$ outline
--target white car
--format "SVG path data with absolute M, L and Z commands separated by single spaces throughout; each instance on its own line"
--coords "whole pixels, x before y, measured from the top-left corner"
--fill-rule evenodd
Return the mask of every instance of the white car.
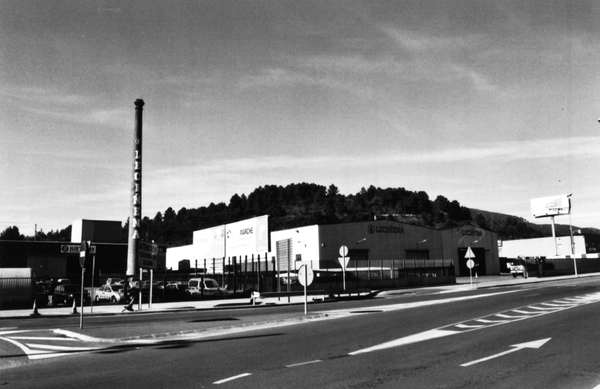
M 192 296 L 198 298 L 203 295 L 208 297 L 209 296 L 216 296 L 223 297 L 231 293 L 225 288 L 220 287 L 216 280 L 209 278 L 203 278 L 204 284 L 203 286 L 202 282 L 202 278 L 191 278 L 188 283 L 188 289 L 185 291 Z
M 94 300 L 97 302 L 102 301 L 109 301 L 112 303 L 116 303 L 121 302 L 123 298 L 122 294 L 123 286 L 121 285 L 112 285 L 106 284 L 99 287 L 96 291 Z

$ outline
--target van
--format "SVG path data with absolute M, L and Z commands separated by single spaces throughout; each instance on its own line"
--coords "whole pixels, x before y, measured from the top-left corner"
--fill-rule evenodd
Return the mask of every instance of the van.
M 517 258 L 519 259 L 514 260 L 510 266 L 510 271 L 513 277 L 514 278 L 516 278 L 520 274 L 523 278 L 527 278 L 528 274 L 527 273 L 527 264 L 526 260 L 522 258 Z
M 188 282 L 188 287 L 186 291 L 189 295 L 195 297 L 199 298 L 201 295 L 215 297 L 213 296 L 223 297 L 230 293 L 226 288 L 220 287 L 216 280 L 209 278 L 191 278 Z

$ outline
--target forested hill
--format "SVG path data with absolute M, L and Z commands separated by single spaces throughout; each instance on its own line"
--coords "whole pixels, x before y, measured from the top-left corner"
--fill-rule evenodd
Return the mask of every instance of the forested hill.
M 462 206 L 457 200 L 450 200 L 440 195 L 433 200 L 423 191 L 414 192 L 401 188 L 381 188 L 370 186 L 353 195 L 342 195 L 334 184 L 327 187 L 315 184 L 301 183 L 284 186 L 269 185 L 258 188 L 248 195 L 233 195 L 228 204 L 222 203 L 175 211 L 171 208 L 156 214 L 154 218 L 143 217 L 140 231 L 143 239 L 170 247 L 191 244 L 194 231 L 262 215 L 269 215 L 269 224 L 272 231 L 318 224 L 325 224 L 375 220 L 393 220 L 411 224 L 441 229 L 465 225 L 471 225 L 498 232 L 500 239 L 507 240 L 551 236 L 550 226 L 539 226 L 513 216 L 472 209 Z M 70 241 L 71 225 L 63 230 L 46 233 L 39 230 L 37 240 Z M 0 239 L 34 239 L 20 235 L 17 227 L 11 227 L 0 234 Z M 558 226 L 557 235 L 568 235 L 568 226 Z M 128 225 L 123 225 L 123 243 L 127 242 Z M 599 233 L 588 229 L 583 233 Z
M 393 220 L 411 224 L 441 229 L 465 225 L 471 225 L 499 232 L 499 239 L 518 239 L 551 236 L 550 226 L 535 225 L 517 217 L 484 211 L 470 209 L 461 205 L 458 201 L 448 199 L 440 195 L 433 200 L 423 191 L 414 192 L 401 188 L 381 188 L 370 186 L 353 195 L 342 195 L 334 184 L 327 187 L 315 184 L 301 183 L 284 186 L 269 185 L 255 189 L 249 196 L 234 194 L 228 204 L 221 203 L 193 209 L 183 208 L 176 212 L 169 207 L 163 214 L 159 212 L 153 219 L 143 218 L 141 232 L 146 235 L 146 239 L 153 239 L 161 244 L 172 246 L 191 244 L 193 231 L 234 222 L 261 215 L 269 215 L 269 223 L 271 231 L 312 225 L 374 220 Z

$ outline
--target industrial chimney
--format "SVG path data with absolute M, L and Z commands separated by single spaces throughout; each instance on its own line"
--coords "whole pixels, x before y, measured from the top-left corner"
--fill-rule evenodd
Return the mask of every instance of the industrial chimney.
M 128 243 L 127 270 L 125 274 L 129 277 L 135 276 L 138 260 L 138 246 L 140 238 L 140 234 L 139 230 L 142 216 L 142 115 L 144 103 L 142 99 L 135 100 L 135 126 L 134 133 L 133 156 L 132 182 L 131 186 Z

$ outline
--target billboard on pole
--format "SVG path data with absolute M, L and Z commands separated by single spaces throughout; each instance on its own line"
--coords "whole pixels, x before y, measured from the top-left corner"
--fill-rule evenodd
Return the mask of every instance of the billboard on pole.
M 531 199 L 531 207 L 533 218 L 550 217 L 560 215 L 566 215 L 570 214 L 571 206 L 570 198 L 571 194 L 566 194 L 562 195 L 559 195 L 541 198 Z

